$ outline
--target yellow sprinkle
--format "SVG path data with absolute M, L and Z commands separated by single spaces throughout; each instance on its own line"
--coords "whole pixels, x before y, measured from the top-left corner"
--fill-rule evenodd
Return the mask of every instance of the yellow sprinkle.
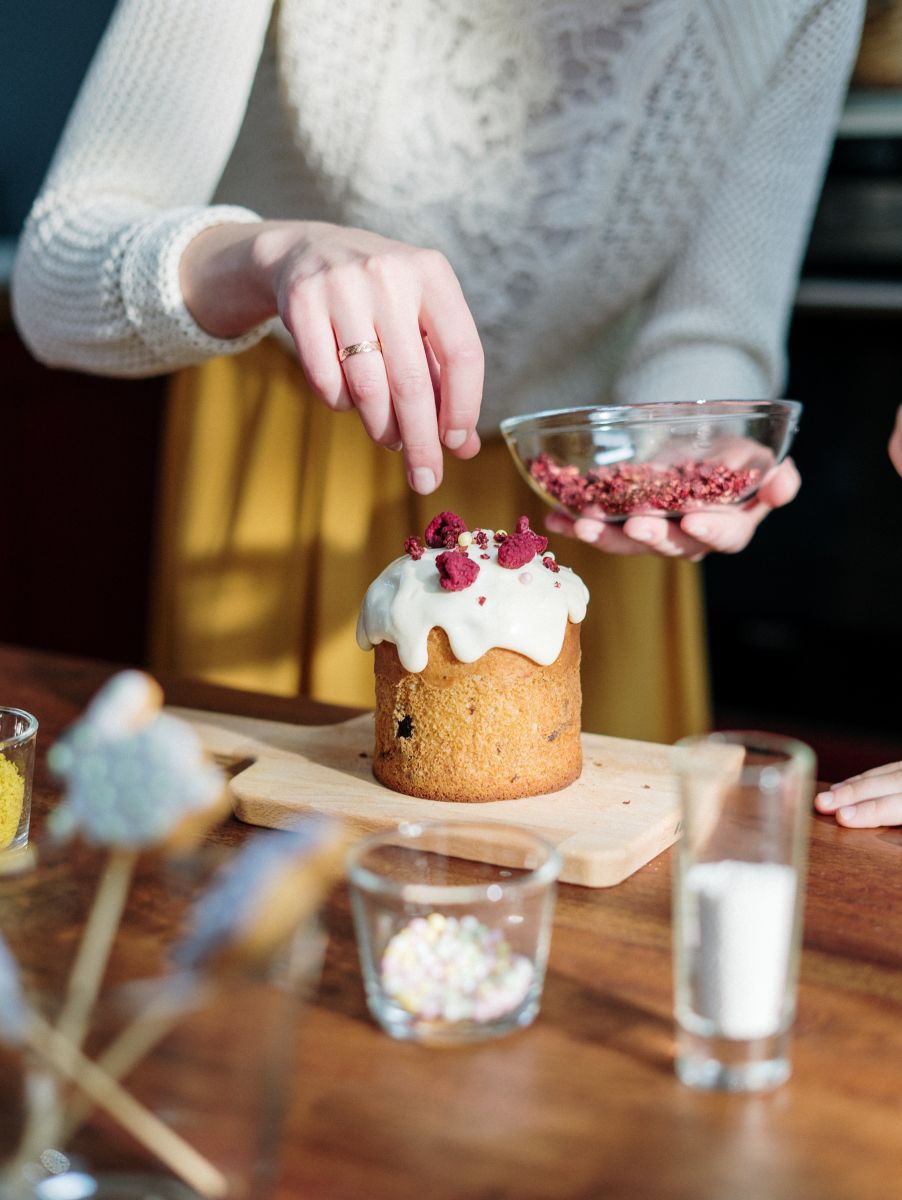
M 17 832 L 24 802 L 24 779 L 14 764 L 0 754 L 0 851 L 10 845 Z

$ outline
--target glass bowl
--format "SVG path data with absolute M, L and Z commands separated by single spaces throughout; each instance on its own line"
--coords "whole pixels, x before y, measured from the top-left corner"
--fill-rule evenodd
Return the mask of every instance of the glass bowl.
M 701 400 L 552 410 L 503 419 L 500 428 L 517 466 L 529 485 L 551 506 L 570 515 L 619 522 L 635 515 L 653 515 L 677 518 L 689 512 L 741 504 L 754 495 L 765 474 L 785 457 L 798 426 L 803 405 L 793 400 Z

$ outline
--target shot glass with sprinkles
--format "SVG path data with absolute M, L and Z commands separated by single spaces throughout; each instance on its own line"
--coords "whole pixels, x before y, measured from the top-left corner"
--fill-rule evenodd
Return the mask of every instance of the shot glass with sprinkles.
M 368 1006 L 377 1023 L 394 1038 L 449 1045 L 499 1036 L 530 1025 L 539 1011 L 550 940 L 557 879 L 561 864 L 557 850 L 543 839 L 517 827 L 488 822 L 454 821 L 403 825 L 368 837 L 350 848 L 348 870 L 356 934 Z

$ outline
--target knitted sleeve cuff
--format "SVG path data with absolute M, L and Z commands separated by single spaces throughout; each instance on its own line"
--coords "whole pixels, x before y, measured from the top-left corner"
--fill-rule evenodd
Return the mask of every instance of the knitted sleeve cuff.
M 179 264 L 185 248 L 203 230 L 225 222 L 252 223 L 262 219 L 245 207 L 221 206 L 173 209 L 144 223 L 128 245 L 121 265 L 120 288 L 129 324 L 157 361 L 160 369 L 170 370 L 199 363 L 221 355 L 234 355 L 258 343 L 269 331 L 273 321 L 267 321 L 238 337 L 225 339 L 211 336 L 198 325 L 185 304 L 179 280 Z

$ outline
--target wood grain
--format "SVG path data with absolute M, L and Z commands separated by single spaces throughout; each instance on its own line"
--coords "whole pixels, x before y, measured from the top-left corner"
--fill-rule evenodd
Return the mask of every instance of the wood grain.
M 337 888 L 325 912 L 330 938 L 322 985 L 304 1020 L 293 1106 L 283 1141 L 283 1169 L 277 1200 L 722 1200 L 861 1200 L 902 1195 L 902 829 L 845 830 L 819 815 L 812 822 L 799 1010 L 790 1081 L 773 1093 L 755 1097 L 696 1094 L 678 1084 L 672 1068 L 669 851 L 614 888 L 560 886 L 543 1009 L 534 1027 L 496 1042 L 460 1049 L 428 1049 L 390 1041 L 366 1013 L 346 888 Z M 29 879 L 0 883 L 0 924 L 10 939 L 30 943 L 51 976 L 70 954 L 95 876 L 91 856 L 77 848 L 55 860 L 47 859 Z M 41 719 L 36 797 L 37 835 L 56 794 L 42 764 L 47 746 L 113 668 L 99 664 L 11 649 L 0 651 L 0 685 L 7 702 L 27 708 Z M 301 700 L 280 700 L 171 681 L 166 692 L 171 703 L 285 721 L 335 721 L 341 715 Z M 136 897 L 143 928 L 119 952 L 151 968 L 176 914 L 150 863 L 139 874 Z M 218 839 L 237 844 L 248 828 L 233 820 L 220 829 Z

